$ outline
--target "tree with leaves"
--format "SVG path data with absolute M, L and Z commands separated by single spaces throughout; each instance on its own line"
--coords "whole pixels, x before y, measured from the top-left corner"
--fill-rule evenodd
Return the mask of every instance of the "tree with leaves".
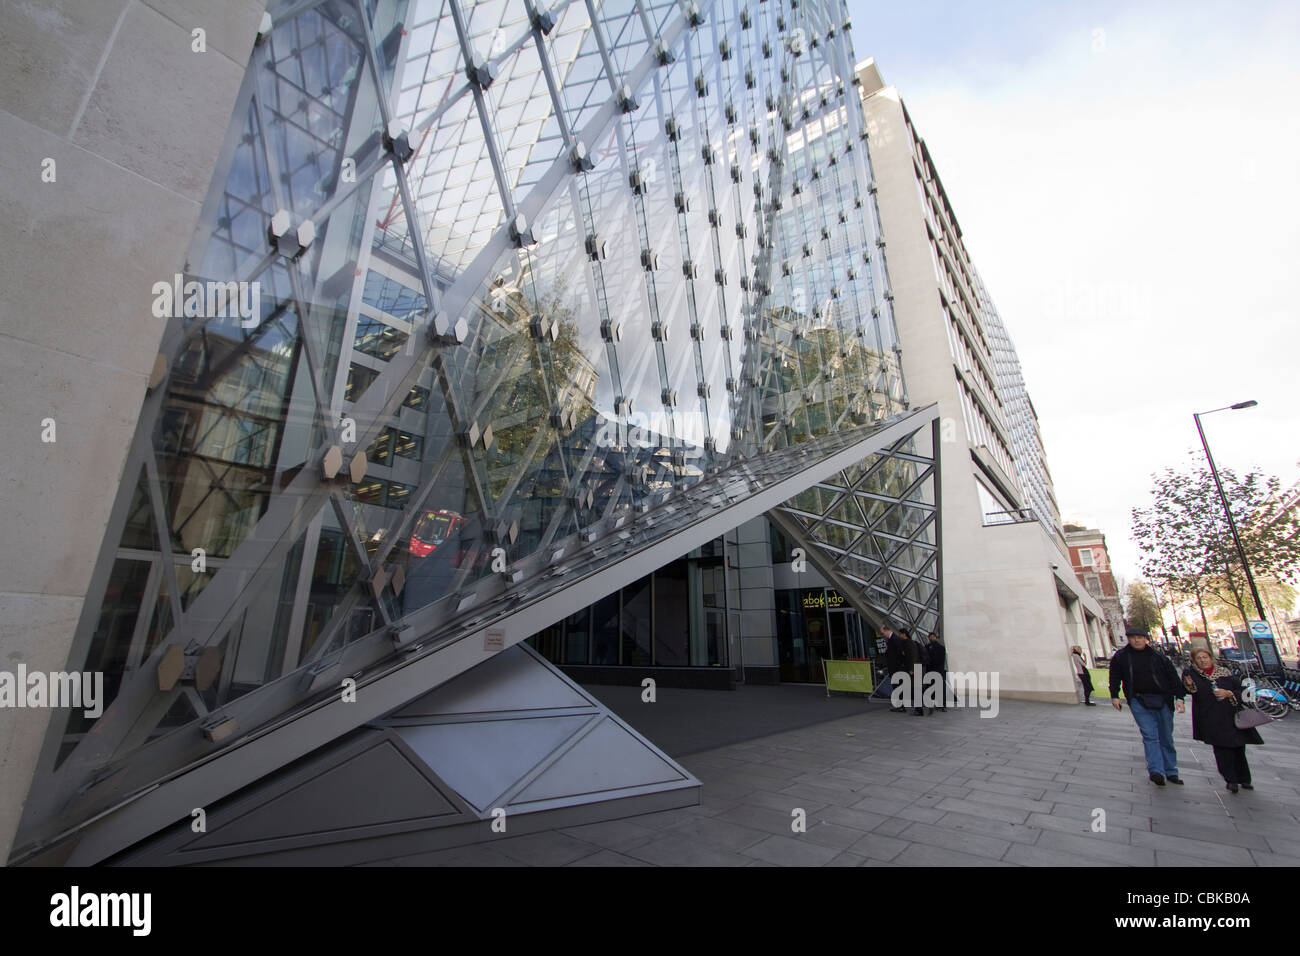
M 1205 465 L 1195 465 L 1179 473 L 1169 468 L 1153 476 L 1152 505 L 1132 511 L 1132 533 L 1142 555 L 1141 566 L 1144 576 L 1176 592 L 1195 597 L 1201 612 L 1203 626 L 1208 633 L 1206 606 L 1222 604 L 1235 609 L 1243 623 L 1256 614 L 1239 557 L 1211 473 Z M 1269 578 L 1288 584 L 1294 582 L 1300 566 L 1300 537 L 1297 516 L 1279 512 L 1278 480 L 1253 470 L 1240 477 L 1229 468 L 1218 472 L 1250 567 L 1257 580 Z
M 1127 584 L 1124 595 L 1125 626 L 1153 631 L 1163 627 L 1162 613 L 1151 588 L 1144 581 L 1134 581 Z

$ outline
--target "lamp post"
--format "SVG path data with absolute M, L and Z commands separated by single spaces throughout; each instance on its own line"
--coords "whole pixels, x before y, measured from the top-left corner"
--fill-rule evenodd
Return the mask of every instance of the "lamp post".
M 1200 416 L 1224 410 L 1237 410 L 1252 407 L 1258 404 L 1255 400 L 1250 400 L 1201 413 L 1194 413 L 1194 420 L 1204 449 L 1221 502 L 1228 519 L 1229 526 L 1236 549 L 1244 570 L 1253 600 L 1260 620 L 1267 620 L 1261 600 L 1248 564 L 1245 552 L 1242 544 L 1211 453 L 1200 422 Z M 1254 650 L 1254 641 L 1247 627 L 1247 637 Z

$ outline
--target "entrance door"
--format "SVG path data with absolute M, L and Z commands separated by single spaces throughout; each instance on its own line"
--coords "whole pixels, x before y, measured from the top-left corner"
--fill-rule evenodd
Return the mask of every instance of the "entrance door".
M 862 622 L 856 612 L 850 611 L 845 614 L 848 635 L 849 657 L 855 659 L 866 659 L 870 656 L 864 640 Z
M 827 620 L 829 639 L 830 658 L 834 660 L 846 660 L 852 656 L 848 620 L 849 615 L 845 611 L 833 610 L 827 610 Z

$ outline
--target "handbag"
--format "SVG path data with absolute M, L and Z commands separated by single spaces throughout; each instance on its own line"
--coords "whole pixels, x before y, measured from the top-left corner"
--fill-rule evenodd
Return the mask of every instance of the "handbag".
M 1254 708 L 1247 708 L 1243 707 L 1234 714 L 1234 723 L 1238 730 L 1249 729 L 1270 723 L 1274 720 L 1268 715 Z

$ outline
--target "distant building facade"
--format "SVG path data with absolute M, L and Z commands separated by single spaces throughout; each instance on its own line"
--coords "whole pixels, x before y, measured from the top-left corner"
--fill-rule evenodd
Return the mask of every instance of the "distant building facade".
M 1074 525 L 1064 525 L 1064 534 L 1067 544 L 1072 568 L 1085 589 L 1095 598 L 1105 611 L 1109 641 L 1112 647 L 1116 647 L 1124 641 L 1124 617 L 1120 594 L 1113 573 L 1104 534 L 1100 530 L 1084 528 Z

